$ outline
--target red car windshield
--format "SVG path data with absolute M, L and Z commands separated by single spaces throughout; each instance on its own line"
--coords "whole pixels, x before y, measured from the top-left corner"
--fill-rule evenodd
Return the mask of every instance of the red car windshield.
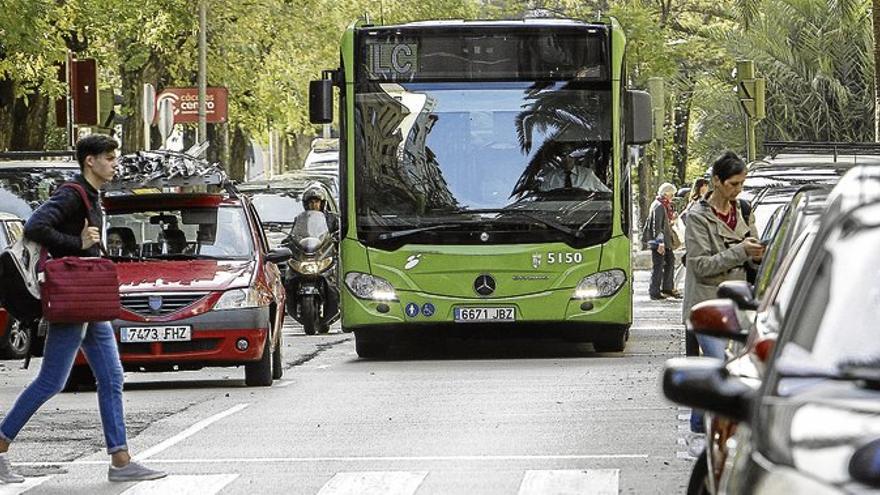
M 149 211 L 132 211 L 108 212 L 106 226 L 106 242 L 109 254 L 114 257 L 140 259 L 252 259 L 253 242 L 244 212 L 240 207 L 195 207 L 182 208 L 153 209 Z

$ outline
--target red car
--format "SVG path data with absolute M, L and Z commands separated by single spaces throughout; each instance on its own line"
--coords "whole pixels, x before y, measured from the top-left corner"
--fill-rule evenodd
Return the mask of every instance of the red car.
M 167 371 L 199 369 L 208 366 L 244 366 L 245 383 L 250 386 L 268 386 L 283 374 L 282 345 L 285 293 L 276 263 L 282 261 L 283 255 L 271 250 L 250 200 L 232 192 L 162 193 L 158 188 L 119 194 L 111 192 L 102 200 L 106 211 L 105 234 L 109 254 L 117 263 L 123 312 L 114 322 L 122 363 L 126 371 Z M 74 388 L 92 379 L 83 357 L 79 356 L 67 388 Z

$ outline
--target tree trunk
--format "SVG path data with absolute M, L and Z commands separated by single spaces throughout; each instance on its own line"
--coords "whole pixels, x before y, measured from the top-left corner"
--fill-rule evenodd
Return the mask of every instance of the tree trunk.
M 874 131 L 875 142 L 880 142 L 880 0 L 873 0 L 872 7 L 873 32 L 874 36 L 874 80 L 875 102 L 874 114 L 875 118 L 874 127 Z
M 15 87 L 14 81 L 9 78 L 0 80 L 0 151 L 8 149 L 12 138 L 13 118 L 13 110 L 15 103 L 14 93 Z
M 247 151 L 248 137 L 240 126 L 235 125 L 232 135 L 229 154 L 230 158 L 229 163 L 224 164 L 226 170 L 229 178 L 240 182 L 244 180 L 245 176 L 245 163 Z
M 144 139 L 143 134 L 144 130 L 143 113 L 143 84 L 149 83 L 159 90 L 158 85 L 164 68 L 154 53 L 149 58 L 146 64 L 138 69 L 127 71 L 122 68 L 120 70 L 122 85 L 122 93 L 125 103 L 122 112 L 125 117 L 122 134 L 122 153 L 129 153 L 144 149 Z M 157 143 L 151 136 L 151 148 Z
M 16 100 L 13 110 L 12 134 L 9 146 L 10 150 L 32 150 L 39 151 L 45 149 L 46 133 L 46 128 L 49 112 L 49 99 L 43 94 L 38 91 Z
M 652 159 L 650 161 L 647 156 L 639 160 L 638 169 L 638 196 L 639 218 L 635 220 L 636 229 L 640 232 L 643 225 L 653 199 L 654 186 L 653 181 L 653 171 L 651 165 Z M 647 249 L 647 245 L 642 238 L 642 249 Z
M 676 93 L 673 111 L 673 165 L 677 182 L 681 186 L 685 185 L 688 156 L 688 149 L 689 129 L 691 105 L 693 97 L 693 87 Z

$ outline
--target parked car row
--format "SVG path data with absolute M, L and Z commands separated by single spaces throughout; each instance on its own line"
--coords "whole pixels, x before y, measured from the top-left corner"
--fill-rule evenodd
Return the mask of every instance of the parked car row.
M 707 448 L 696 462 L 687 493 L 862 493 L 880 489 L 880 371 L 880 343 L 876 326 L 880 287 L 880 253 L 880 164 L 850 166 L 839 182 L 793 187 L 787 182 L 773 191 L 761 191 L 753 197 L 783 197 L 783 189 L 794 196 L 769 215 L 763 237 L 769 244 L 754 286 L 739 282 L 721 284 L 717 298 L 693 307 L 689 322 L 694 332 L 739 342 L 726 362 L 705 358 L 680 358 L 667 362 L 663 382 L 665 395 L 677 403 L 706 411 Z

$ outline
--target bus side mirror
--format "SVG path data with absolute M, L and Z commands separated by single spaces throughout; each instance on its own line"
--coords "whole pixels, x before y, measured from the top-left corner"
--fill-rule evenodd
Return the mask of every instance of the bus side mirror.
M 650 143 L 653 139 L 653 126 L 652 99 L 650 94 L 645 91 L 631 90 L 627 90 L 625 106 L 626 112 L 626 145 L 638 145 Z
M 311 123 L 318 124 L 330 124 L 333 120 L 333 111 L 332 107 L 333 101 L 333 85 L 332 80 L 328 79 L 310 81 L 309 92 L 309 114 Z

